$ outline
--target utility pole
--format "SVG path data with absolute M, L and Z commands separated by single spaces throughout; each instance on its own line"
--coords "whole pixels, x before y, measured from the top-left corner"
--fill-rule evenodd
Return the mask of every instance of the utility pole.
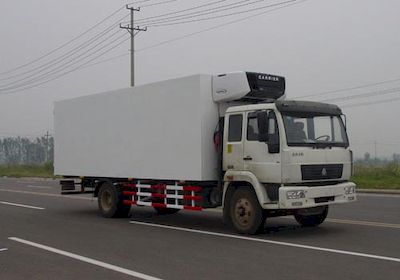
M 375 154 L 375 162 L 377 159 L 377 143 L 375 140 L 374 144 Z
M 139 32 L 142 31 L 147 31 L 147 27 L 143 28 L 138 27 L 140 26 L 134 27 L 134 12 L 136 11 L 140 11 L 140 7 L 138 8 L 131 7 L 128 5 L 126 5 L 126 9 L 130 10 L 130 15 L 131 17 L 130 22 L 131 23 L 126 26 L 122 26 L 120 23 L 120 28 L 128 30 L 131 36 L 131 50 L 130 48 L 131 56 L 131 87 L 135 87 L 135 58 L 134 49 L 135 45 L 134 42 L 134 38 L 137 33 L 135 35 L 135 31 Z

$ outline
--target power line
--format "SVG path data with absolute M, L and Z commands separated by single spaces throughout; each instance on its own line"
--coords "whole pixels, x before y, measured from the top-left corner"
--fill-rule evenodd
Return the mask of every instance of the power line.
M 126 53 L 118 55 L 108 58 L 109 59 L 106 59 L 102 60 L 91 64 L 89 64 L 83 67 L 79 68 L 80 69 L 88 68 L 94 66 L 99 65 L 97 64 L 101 64 L 118 59 L 124 57 L 128 56 L 129 54 L 130 53 Z
M 87 59 L 86 58 L 91 56 L 97 52 L 95 51 L 89 55 L 85 55 L 89 52 L 95 49 L 103 43 L 112 38 L 122 30 L 118 30 L 100 42 L 79 55 L 60 65 L 55 68 L 48 71 L 36 77 L 37 73 L 36 73 L 25 78 L 19 81 L 9 84 L 12 86 L 4 87 L 0 88 L 0 92 L 3 91 L 13 90 L 13 89 L 17 88 L 34 83 L 43 79 L 50 75 L 56 74 L 64 70 L 64 69 L 74 65 L 80 62 L 76 60 L 80 58 L 83 56 L 82 60 L 83 59 Z M 26 81 L 21 84 L 17 83 L 25 80 L 30 77 L 34 77 L 34 78 L 31 79 Z M 99 49 L 100 50 L 114 42 L 115 41 L 112 41 L 107 44 Z M 115 39 L 117 40 L 123 37 L 125 34 L 121 36 Z M 17 85 L 13 85 L 13 84 L 17 84 Z
M 151 19 L 164 17 L 165 16 L 177 14 L 182 13 L 184 12 L 193 10 L 208 6 L 217 4 L 222 2 L 226 2 L 228 0 L 221 0 L 217 1 L 214 1 L 210 3 L 204 4 L 181 10 L 176 11 L 163 14 L 149 17 L 145 18 L 139 19 L 136 21 L 138 22 Z
M 126 4 L 129 5 L 134 5 L 146 2 L 154 1 L 152 0 L 139 0 L 141 1 L 136 1 Z
M 313 94 L 301 96 L 297 97 L 300 98 L 304 98 L 317 96 L 322 95 L 326 95 L 334 93 L 344 92 L 353 90 L 365 88 L 369 87 L 376 86 L 384 84 L 397 82 L 400 81 L 400 77 L 395 79 L 386 80 L 382 81 L 373 83 L 366 84 L 350 87 L 327 91 Z
M 124 57 L 128 56 L 130 54 L 128 53 L 123 53 L 125 54 L 121 54 L 113 56 L 103 60 L 101 60 L 97 62 L 91 63 L 84 66 L 79 67 L 77 70 L 79 70 L 87 68 L 101 64 L 118 59 Z M 138 32 L 136 32 L 134 36 L 139 36 L 140 33 Z
M 298 5 L 307 1 L 309 0 L 295 0 L 295 2 L 278 7 L 265 11 L 251 15 L 235 20 L 220 24 L 201 30 L 181 36 L 177 37 L 167 40 L 136 50 L 136 52 L 139 52 L 154 48 L 163 45 L 167 44 L 200 34 L 203 33 L 210 31 L 236 23 L 250 19 L 252 19 L 259 16 L 273 12 L 277 10 L 283 9 L 291 6 Z M 281 2 L 281 3 L 285 3 L 286 1 L 285 2 Z
M 216 7 L 210 8 L 203 10 L 193 12 L 184 14 L 182 15 L 178 15 L 170 17 L 147 20 L 141 19 L 143 20 L 141 20 L 136 21 L 142 25 L 146 25 L 150 26 L 151 24 L 168 22 L 180 20 L 185 19 L 192 18 L 204 15 L 221 12 L 227 10 L 239 8 L 243 6 L 245 6 L 255 4 L 259 2 L 263 2 L 267 0 L 258 0 L 250 2 L 249 1 L 251 0 L 242 0 L 236 2 Z
M 356 103 L 352 104 L 344 105 L 340 107 L 346 108 L 357 107 L 359 107 L 366 106 L 379 104 L 388 103 L 395 101 L 400 101 L 400 97 L 396 98 L 393 98 L 389 99 L 379 100 L 371 102 Z
M 92 62 L 98 58 L 109 52 L 119 46 L 125 42 L 129 39 L 129 37 L 125 39 L 124 39 L 100 54 L 79 66 L 76 67 L 72 69 L 57 76 L 31 86 L 24 87 L 19 89 L 11 90 L 7 92 L 0 92 L 0 94 L 8 94 L 20 92 L 29 89 L 42 85 L 59 78 L 77 70 L 84 67 Z
M 272 9 L 267 11 L 243 18 L 214 26 L 209 28 L 188 34 L 175 38 L 165 41 L 159 43 L 151 46 L 149 46 L 135 51 L 137 52 L 144 51 L 148 49 L 154 48 L 158 46 L 162 45 L 175 41 L 179 40 L 212 30 L 228 25 L 238 22 L 246 20 L 250 18 L 258 16 L 281 9 L 287 7 L 302 3 L 309 0 L 297 0 L 297 3 L 295 3 Z M 91 64 L 84 67 L 85 68 L 97 65 L 103 63 L 111 61 L 129 55 L 127 52 L 126 54 L 122 54 Z M 217 1 L 213 3 L 219 2 L 223 2 L 227 0 L 220 0 L 222 1 Z M 188 9 L 187 9 L 183 11 L 190 10 Z
M 154 45 L 143 48 L 136 51 L 142 51 L 166 44 L 202 33 L 210 31 L 222 27 L 246 20 L 262 15 L 284 8 L 302 3 L 308 0 L 294 0 L 290 1 L 286 1 L 275 4 L 278 5 L 283 5 L 278 7 L 265 11 L 234 20 L 221 24 L 216 25 L 209 28 L 198 31 L 175 38 L 165 41 L 159 43 Z M 77 70 L 95 65 L 116 59 L 123 56 L 128 55 L 126 54 L 118 55 L 118 56 L 107 59 L 102 62 L 95 63 L 89 64 L 101 56 L 123 43 L 126 39 L 104 52 L 90 60 L 85 62 L 85 63 L 74 68 L 73 69 L 39 83 L 29 86 L 25 86 L 21 88 L 17 88 L 4 92 L 0 92 L 0 94 L 8 94 L 18 92 L 32 88 L 33 88 L 59 78 L 67 74 Z M 218 2 L 222 2 L 227 0 L 219 0 L 221 1 L 216 1 L 211 4 L 214 4 Z M 185 11 L 194 9 L 199 8 L 199 6 L 188 9 Z M 178 12 L 168 13 L 171 14 Z M 52 73 L 53 76 L 56 73 Z M 209 3 L 205 5 L 210 5 Z M 204 4 L 200 6 L 205 6 Z
M 369 92 L 358 94 L 341 97 L 333 98 L 329 99 L 321 100 L 321 102 L 331 102 L 344 101 L 356 99 L 360 98 L 364 98 L 378 96 L 390 94 L 394 93 L 398 93 L 400 91 L 400 87 L 395 87 L 397 88 L 394 88 L 383 90 Z
M 0 73 L 0 75 L 2 75 L 10 73 L 30 65 L 45 58 L 75 41 L 88 33 L 94 29 L 99 25 L 106 21 L 122 10 L 125 7 L 121 7 L 113 12 L 97 23 L 85 31 L 78 35 L 74 37 L 70 40 L 66 42 L 58 47 L 31 61 L 22 65 L 19 66 Z
M 112 31 L 112 29 L 116 27 L 116 23 L 117 24 L 123 19 L 127 17 L 128 15 L 123 16 L 125 17 L 120 18 L 120 19 L 109 26 L 104 30 L 101 32 L 93 36 L 89 39 L 80 44 L 64 54 L 34 68 L 21 73 L 4 78 L 0 78 L 0 81 L 5 80 L 13 79 L 14 78 L 28 74 L 37 70 L 40 70 L 36 73 L 39 73 L 46 69 L 51 68 L 51 66 L 55 65 L 63 61 L 67 58 L 68 58 L 77 53 L 81 50 L 86 48 L 99 39 L 103 37 L 107 34 Z M 23 80 L 27 78 L 26 77 L 21 79 Z M 7 84 L 2 87 L 9 85 Z M 16 82 L 11 83 L 12 84 Z M 43 69 L 41 70 L 38 69 Z
M 28 88 L 32 88 L 37 86 L 48 82 L 53 80 L 55 79 L 50 79 L 36 85 L 30 86 L 29 87 L 29 83 L 24 84 L 22 85 L 16 86 L 13 88 L 9 88 L 5 90 L 0 91 L 0 94 L 6 94 L 20 91 L 18 89 L 22 87 L 22 91 Z M 79 68 L 84 66 L 111 50 L 120 45 L 121 43 L 126 41 L 126 39 L 120 43 L 100 55 L 95 57 L 95 58 L 90 60 L 79 66 L 70 71 L 63 73 L 60 75 L 56 76 L 56 78 L 61 77 L 68 73 L 70 73 L 75 70 L 79 69 Z M 112 41 L 98 49 L 94 52 L 82 58 L 81 62 L 97 53 L 115 42 L 113 41 Z M 67 68 L 66 66 L 65 68 L 50 74 L 49 77 L 56 74 L 61 72 Z M 125 35 L 124 33 L 123 35 L 117 38 L 116 40 L 123 38 Z M 30 84 L 41 81 L 39 80 L 40 81 L 35 81 L 31 83 Z M 43 77 L 44 79 L 49 78 L 47 77 Z M 75 64 L 77 63 L 73 63 L 71 66 Z
M 251 12 L 265 9 L 290 3 L 297 1 L 298 0 L 287 0 L 289 1 L 272 4 L 267 5 L 251 9 L 220 15 L 209 17 L 203 18 L 184 21 L 172 21 L 172 23 L 168 23 L 169 21 L 162 22 L 159 24 L 151 24 L 147 26 L 149 27 L 161 27 L 175 25 L 182 24 L 191 23 L 208 20 L 217 19 L 247 13 Z M 252 3 L 247 3 L 246 5 L 249 5 L 254 4 L 258 2 L 264 1 L 266 0 L 259 0 Z M 213 12 L 209 12 L 211 13 L 207 13 L 199 15 L 193 16 L 196 17 L 203 15 L 215 13 Z M 235 9 L 239 6 L 235 7 L 232 7 L 228 9 L 220 10 L 222 11 L 226 10 Z M 188 18 L 194 18 L 192 17 L 185 17 Z M 245 5 L 240 5 L 240 6 L 244 6 Z
M 54 68 L 51 67 L 54 66 L 67 59 L 71 57 L 73 54 L 65 57 L 55 63 L 51 64 L 47 67 L 44 68 L 39 71 L 36 72 L 21 79 L 5 85 L 0 88 L 0 92 L 2 90 L 7 90 L 14 87 L 19 87 L 18 83 L 19 85 L 22 81 L 21 85 L 25 85 L 40 79 L 50 74 L 50 75 L 54 72 L 59 72 L 56 70 L 62 69 L 69 66 L 72 62 L 72 66 L 74 64 L 73 62 L 80 58 L 89 52 L 96 48 L 103 43 L 114 37 L 114 36 L 120 32 L 120 30 L 118 29 L 113 33 L 112 34 L 101 41 L 97 44 L 88 49 L 82 53 L 70 59 Z M 50 70 L 41 74 L 40 73 L 50 68 Z M 31 78 L 33 79 L 28 79 Z
M 375 142 L 362 143 L 358 142 L 353 142 L 350 144 L 357 146 L 371 146 L 377 144 L 375 145 L 386 146 L 396 146 L 400 145 L 400 142 L 394 142 L 396 143 L 390 142 L 391 143 L 383 142 L 379 142 L 377 141 Z
M 93 61 L 107 53 L 113 49 L 117 47 L 128 40 L 130 38 L 126 38 L 126 39 L 120 42 L 114 46 L 108 49 L 102 53 L 92 59 L 77 67 L 61 74 L 57 76 L 40 83 L 20 89 L 14 90 L 7 92 L 0 92 L 0 94 L 9 94 L 23 91 L 29 89 L 34 88 L 41 85 L 45 84 L 49 82 L 57 79 L 68 74 L 77 70 L 81 68 L 83 68 L 88 64 Z
M 160 2 L 156 3 L 143 5 L 140 5 L 140 8 L 143 8 L 148 7 L 161 5 L 169 3 L 179 1 L 177 0 L 168 0 Z
M 126 14 L 125 16 L 121 18 L 103 31 L 61 56 L 35 68 L 25 72 L 21 74 L 15 75 L 10 78 L 12 78 L 20 76 L 24 74 L 28 74 L 35 70 L 39 70 L 37 72 L 22 78 L 21 80 L 14 81 L 5 85 L 0 89 L 0 93 L 7 93 L 16 92 L 16 89 L 23 87 L 23 89 L 32 88 L 32 87 L 27 87 L 27 85 L 36 83 L 39 81 L 47 78 L 52 75 L 59 73 L 63 71 L 68 67 L 72 66 L 81 61 L 73 62 L 81 57 L 115 35 L 119 30 L 97 44 L 93 47 L 77 56 L 74 57 L 65 63 L 62 64 L 55 68 L 52 67 L 64 61 L 77 53 L 83 49 L 85 49 L 112 30 L 113 27 L 127 16 Z M 83 60 L 97 53 L 97 52 L 110 44 L 107 44 L 98 50 L 92 53 L 87 56 L 83 57 Z M 122 7 L 100 22 L 98 24 L 103 22 L 108 19 L 122 9 Z M 147 0 L 145 1 L 136 1 L 136 3 L 148 2 L 152 0 Z M 41 73 L 47 69 L 51 69 L 51 70 L 39 75 Z M 86 64 L 81 65 L 77 68 L 83 68 Z M 64 46 L 73 41 L 71 40 L 62 46 Z M 83 34 L 74 38 L 77 39 L 83 35 Z M 21 84 L 17 84 L 22 82 L 25 81 L 25 82 Z M 89 30 L 88 31 L 92 30 L 95 26 Z M 156 4 L 162 4 L 160 3 L 153 3 Z M 38 85 L 37 83 L 33 87 Z M 52 51 L 55 52 L 56 50 Z

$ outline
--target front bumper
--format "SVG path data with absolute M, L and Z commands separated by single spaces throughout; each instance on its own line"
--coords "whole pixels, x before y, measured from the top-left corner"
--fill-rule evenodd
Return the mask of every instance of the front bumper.
M 315 207 L 319 206 L 352 202 L 357 200 L 355 190 L 356 185 L 351 182 L 340 183 L 340 184 L 325 186 L 314 186 L 310 187 L 304 186 L 283 186 L 279 188 L 279 209 L 294 209 Z M 354 189 L 353 193 L 348 193 L 349 187 Z

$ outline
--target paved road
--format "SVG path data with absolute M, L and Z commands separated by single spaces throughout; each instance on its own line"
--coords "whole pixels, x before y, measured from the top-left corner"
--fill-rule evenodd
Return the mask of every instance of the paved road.
M 217 210 L 198 212 L 187 211 L 168 216 L 157 216 L 152 209 L 135 207 L 130 219 L 103 219 L 97 212 L 97 201 L 87 196 L 60 196 L 57 181 L 47 180 L 1 178 L 0 183 L 0 279 L 194 279 L 394 279 L 398 279 L 400 272 L 400 195 L 360 195 L 358 201 L 352 204 L 332 207 L 327 222 L 318 228 L 300 228 L 292 218 L 272 218 L 268 220 L 263 234 L 250 237 L 235 234 L 221 222 L 221 213 Z

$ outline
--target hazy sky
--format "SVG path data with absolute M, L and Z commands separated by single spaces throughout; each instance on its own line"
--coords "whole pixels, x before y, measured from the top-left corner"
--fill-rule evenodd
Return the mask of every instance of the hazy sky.
M 256 71 L 282 75 L 287 78 L 287 99 L 400 78 L 400 16 L 400 1 L 392 0 L 308 0 L 292 6 L 167 44 L 136 52 L 136 82 L 140 84 L 198 73 L 220 73 L 241 70 Z M 123 9 L 110 19 L 72 44 L 61 49 L 45 59 L 8 74 L 0 74 L 0 136 L 17 135 L 40 135 L 53 130 L 53 101 L 129 86 L 129 55 L 73 72 L 61 78 L 32 89 L 10 94 L 2 94 L 2 89 L 20 84 L 18 80 L 33 73 L 21 74 L 63 55 L 81 43 L 105 29 L 129 12 Z M 28 1 L 0 0 L 0 72 L 4 72 L 33 60 L 54 49 L 83 32 L 128 2 L 116 0 L 44 0 Z M 377 142 L 377 156 L 389 156 L 393 153 L 400 153 L 399 109 L 400 103 L 400 81 L 342 92 L 307 97 L 307 99 L 319 101 L 335 98 L 342 98 L 331 102 L 342 105 L 347 116 L 350 139 L 357 156 L 361 156 L 367 151 L 374 155 L 374 142 Z M 258 8 L 255 12 L 194 23 L 150 28 L 136 37 L 136 49 L 140 50 L 161 42 L 264 11 L 262 7 L 285 0 L 267 0 L 233 10 L 224 11 L 217 15 Z M 136 4 L 143 9 L 135 14 L 137 19 L 155 16 L 209 3 L 216 0 L 178 0 L 174 1 L 152 0 Z M 94 62 L 128 53 L 130 47 L 128 41 Z M 234 3 L 242 4 L 255 1 L 226 0 L 206 9 Z M 362 98 L 350 97 L 370 92 L 370 96 Z M 107 41 L 123 36 L 123 30 Z M 145 6 L 161 2 L 167 2 L 162 5 Z M 361 103 L 371 103 L 367 105 L 350 107 Z M 378 103 L 383 100 L 391 100 L 390 102 Z M 211 17 L 216 14 L 202 16 Z M 10 79 L 14 75 L 20 75 Z

